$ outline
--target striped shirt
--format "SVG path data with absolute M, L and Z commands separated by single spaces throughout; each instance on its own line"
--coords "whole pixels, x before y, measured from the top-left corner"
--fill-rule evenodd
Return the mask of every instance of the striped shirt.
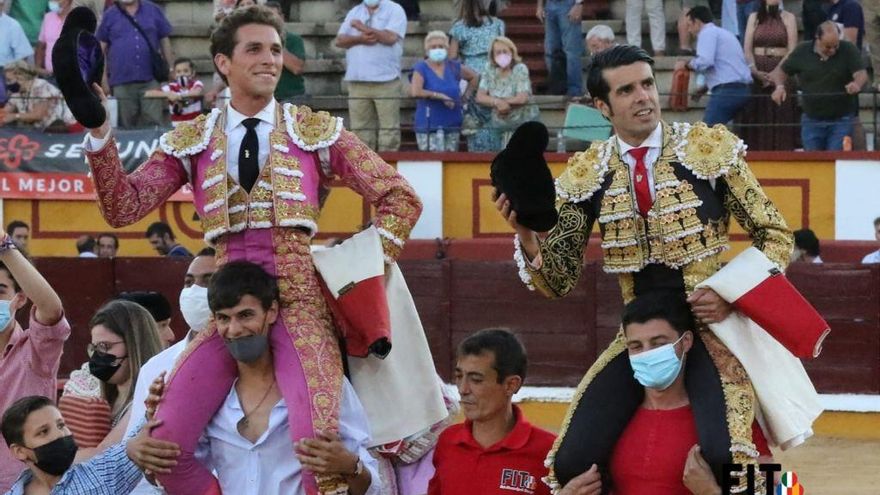
M 125 437 L 123 441 L 113 445 L 97 456 L 83 463 L 76 464 L 67 470 L 51 491 L 49 495 L 117 495 L 130 493 L 139 482 L 142 474 L 136 465 L 126 455 L 126 444 L 141 428 L 137 428 Z M 26 486 L 35 477 L 30 469 L 26 469 L 21 475 L 6 495 L 24 495 Z M 141 427 L 145 424 L 146 420 L 142 418 Z

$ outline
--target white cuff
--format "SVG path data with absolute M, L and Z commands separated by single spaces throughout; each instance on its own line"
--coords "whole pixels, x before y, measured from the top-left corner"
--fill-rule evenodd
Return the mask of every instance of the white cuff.
M 101 138 L 96 138 L 92 136 L 91 132 L 87 132 L 85 138 L 83 142 L 83 150 L 90 152 L 95 152 L 101 150 L 106 144 L 109 139 L 112 132 L 112 129 L 107 132 L 107 134 Z

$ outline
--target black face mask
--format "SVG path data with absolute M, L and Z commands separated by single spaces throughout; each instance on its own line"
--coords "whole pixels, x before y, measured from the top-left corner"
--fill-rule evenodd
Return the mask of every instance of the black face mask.
M 68 435 L 57 439 L 44 445 L 31 449 L 35 453 L 36 459 L 35 466 L 46 473 L 55 476 L 61 476 L 69 469 L 73 462 L 78 449 L 76 444 L 72 435 Z
M 767 7 L 767 11 L 770 16 L 778 16 L 780 12 L 780 6 L 778 5 L 768 5 Z
M 89 359 L 89 370 L 91 374 L 103 382 L 108 382 L 111 378 L 121 366 L 121 362 L 117 362 L 125 357 L 121 358 L 111 354 L 99 351 L 95 351 Z
M 10 93 L 16 93 L 20 92 L 21 88 L 21 87 L 20 83 L 16 82 L 12 83 L 8 83 L 6 86 L 7 91 Z

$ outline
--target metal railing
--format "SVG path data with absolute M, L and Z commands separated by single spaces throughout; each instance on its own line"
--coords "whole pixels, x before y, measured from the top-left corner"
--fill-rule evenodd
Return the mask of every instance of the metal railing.
M 347 102 L 361 100 L 399 100 L 401 110 L 410 111 L 414 109 L 417 99 L 409 96 L 366 98 L 350 97 L 346 95 L 303 95 L 287 100 L 295 104 L 307 105 L 316 110 L 347 111 L 345 107 Z M 861 102 L 866 94 L 870 99 L 869 110 L 872 118 L 865 121 L 856 120 L 868 136 L 868 149 L 878 149 L 876 141 L 880 136 L 880 122 L 878 122 L 878 110 L 880 99 L 876 90 L 870 89 L 857 94 Z M 401 121 L 399 127 L 383 127 L 378 125 L 354 127 L 350 124 L 346 127 L 358 133 L 379 133 L 383 131 L 396 131 L 402 133 L 402 146 L 408 149 L 415 149 L 415 142 L 412 136 L 416 131 L 411 117 Z M 732 128 L 735 132 L 755 128 L 778 130 L 796 133 L 796 140 L 800 139 L 799 131 L 802 125 L 800 119 L 788 122 L 745 122 L 735 118 Z M 512 130 L 511 125 L 497 125 L 490 120 L 476 129 L 447 126 L 443 127 L 443 134 L 458 133 L 462 134 L 458 151 L 466 151 L 467 132 L 489 132 L 504 133 Z M 558 151 L 565 150 L 556 142 L 571 131 L 592 129 L 606 127 L 608 123 L 592 125 L 547 126 L 552 138 L 551 149 L 555 144 Z M 571 99 L 565 97 L 540 96 L 532 98 L 530 104 L 538 105 L 541 110 L 555 112 L 564 110 Z M 142 126 L 139 128 L 161 129 L 170 128 L 170 120 L 156 126 Z M 762 94 L 754 94 L 749 97 L 753 100 L 768 100 L 770 95 Z M 810 95 L 814 97 L 842 96 L 846 93 L 825 93 Z M 660 93 L 661 108 L 672 94 L 668 93 Z M 795 93 L 787 95 L 789 99 L 803 100 L 804 95 Z M 689 112 L 700 112 L 705 109 L 700 105 L 687 108 Z M 724 98 L 723 94 L 714 96 L 710 94 L 703 97 L 701 101 L 706 101 L 710 98 Z M 795 114 L 800 115 L 802 106 L 797 102 Z M 167 106 L 163 103 L 164 118 L 168 119 Z M 0 126 L 0 130 L 14 128 L 15 125 Z M 428 121 L 426 127 L 432 129 L 437 128 Z M 574 140 L 566 137 L 566 142 L 571 145 Z M 680 114 L 666 108 L 666 113 Z M 30 100 L 38 100 L 47 98 L 31 97 Z M 141 102 L 144 98 L 129 98 Z M 775 105 L 775 103 L 767 101 L 767 105 Z M 0 109 L 0 116 L 4 113 L 5 109 Z M 34 126 L 18 126 L 32 129 Z M 859 111 L 866 108 L 860 104 Z M 761 149 L 753 146 L 749 150 Z M 210 107 L 204 106 L 205 112 Z M 16 101 L 14 96 L 10 101 Z M 689 105 L 691 100 L 688 95 Z M 48 98 L 54 100 L 59 98 Z

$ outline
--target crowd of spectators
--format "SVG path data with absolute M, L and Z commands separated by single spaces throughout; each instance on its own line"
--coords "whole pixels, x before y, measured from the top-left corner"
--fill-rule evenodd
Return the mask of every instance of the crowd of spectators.
M 681 0 L 678 7 L 678 67 L 698 73 L 692 99 L 709 94 L 703 119 L 707 124 L 733 124 L 751 149 L 842 150 L 844 135 L 853 141 L 856 149 L 864 145 L 864 130 L 858 117 L 857 94 L 866 84 L 863 60 L 878 61 L 880 16 L 871 2 L 862 5 L 856 0 L 802 1 L 801 12 L 805 39 L 818 54 L 825 45 L 827 54 L 813 60 L 797 52 L 798 18 L 784 7 L 781 0 Z M 401 129 L 411 125 L 401 121 L 401 103 L 408 95 L 416 100 L 412 126 L 419 151 L 500 151 L 513 127 L 540 116 L 532 94 L 535 84 L 497 13 L 506 7 L 506 2 L 474 0 L 452 2 L 457 12 L 448 33 L 431 32 L 425 39 L 425 59 L 408 68 L 403 61 L 408 20 L 418 19 L 418 3 L 394 0 L 334 1 L 342 21 L 334 45 L 344 51 L 349 127 L 372 148 L 386 152 L 400 149 Z M 54 85 L 51 53 L 67 14 L 76 6 L 90 6 L 100 18 L 96 35 L 106 53 L 105 93 L 113 97 L 119 128 L 176 126 L 228 101 L 228 89 L 219 74 L 203 82 L 198 75 L 206 69 L 197 60 L 174 56 L 170 40 L 173 29 L 161 8 L 149 0 L 0 0 L 0 66 L 4 67 L 0 90 L 0 124 L 57 132 L 82 132 Z M 541 90 L 553 91 L 554 85 L 572 102 L 583 99 L 582 54 L 593 54 L 617 43 L 614 31 L 608 25 L 596 25 L 584 36 L 581 27 L 583 8 L 581 0 L 537 0 L 536 18 L 544 25 L 544 59 L 550 76 Z M 626 43 L 642 45 L 642 17 L 646 12 L 654 56 L 666 56 L 666 6 L 655 0 L 627 0 L 625 16 Z M 284 68 L 275 96 L 281 101 L 308 101 L 304 76 L 306 56 L 303 38 L 287 30 L 284 42 Z M 264 3 L 285 19 L 293 3 L 288 0 L 214 0 L 215 21 L 234 9 Z M 809 68 L 827 58 L 848 62 L 835 80 L 811 78 Z

